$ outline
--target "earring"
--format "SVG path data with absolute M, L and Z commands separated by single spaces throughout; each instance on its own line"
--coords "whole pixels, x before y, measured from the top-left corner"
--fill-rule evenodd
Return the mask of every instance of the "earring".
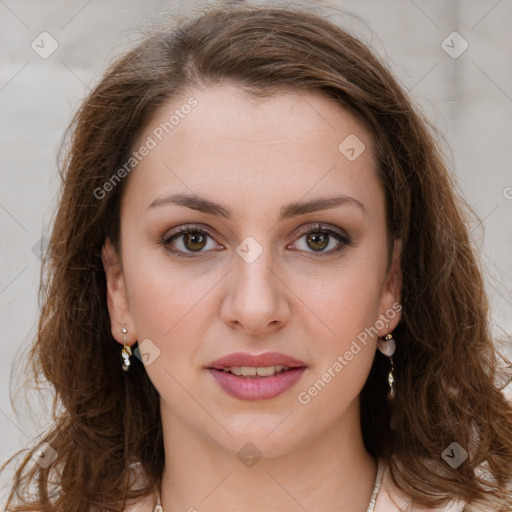
M 127 372 L 131 363 L 130 361 L 130 357 L 132 354 L 131 347 L 128 345 L 126 345 L 126 335 L 128 331 L 124 326 L 121 331 L 123 334 L 123 347 L 121 350 L 121 355 L 124 361 L 122 368 L 125 372 Z
M 395 352 L 396 348 L 396 344 L 392 334 L 388 333 L 383 340 L 381 337 L 378 341 L 378 348 L 382 353 L 390 358 L 390 362 L 391 366 L 388 376 L 389 392 L 388 396 L 392 399 L 395 395 L 394 385 L 394 366 L 392 357 Z

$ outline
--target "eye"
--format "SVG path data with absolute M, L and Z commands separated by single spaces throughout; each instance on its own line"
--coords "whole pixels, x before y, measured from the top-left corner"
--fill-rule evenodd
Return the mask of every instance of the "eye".
M 211 234 L 206 229 L 202 229 L 196 226 L 184 225 L 179 227 L 164 235 L 162 243 L 168 251 L 173 253 L 179 256 L 190 257 L 214 250 L 222 249 L 223 247 L 215 243 Z M 320 256 L 327 255 L 339 252 L 348 246 L 352 245 L 351 239 L 346 232 L 331 227 L 318 224 L 309 228 L 301 234 L 295 243 L 287 247 L 310 253 L 315 253 Z
M 292 248 L 320 254 L 320 255 L 336 253 L 351 245 L 350 237 L 344 232 L 333 228 L 320 225 L 316 225 L 303 232 L 302 234 L 293 245 Z M 301 241 L 302 239 L 304 243 L 297 243 Z
M 169 251 L 181 256 L 193 255 L 195 253 L 207 252 L 209 250 L 213 250 L 222 246 L 215 244 L 210 233 L 203 229 L 193 226 L 180 226 L 180 227 L 167 234 L 163 237 L 162 243 Z

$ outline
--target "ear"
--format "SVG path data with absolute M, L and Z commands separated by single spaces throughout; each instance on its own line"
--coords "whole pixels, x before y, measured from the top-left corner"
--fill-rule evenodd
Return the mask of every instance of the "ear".
M 120 257 L 108 238 L 107 238 L 102 249 L 102 262 L 106 277 L 107 291 L 107 304 L 110 318 L 112 335 L 120 344 L 124 343 L 123 338 L 126 337 L 126 345 L 133 345 L 137 339 L 133 322 L 130 312 L 129 302 Z M 122 331 L 123 326 L 128 331 L 125 335 Z
M 380 312 L 379 318 L 384 324 L 383 328 L 379 330 L 379 336 L 382 337 L 394 330 L 398 324 L 401 318 L 402 307 L 400 303 L 402 286 L 401 256 L 402 248 L 402 241 L 398 238 L 394 243 L 391 259 L 391 261 L 381 295 Z

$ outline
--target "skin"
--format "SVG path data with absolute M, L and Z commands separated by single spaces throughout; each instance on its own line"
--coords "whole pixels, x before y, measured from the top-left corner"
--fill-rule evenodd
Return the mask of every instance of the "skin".
M 211 511 L 366 511 L 376 477 L 376 462 L 364 449 L 360 427 L 359 394 L 369 373 L 378 341 L 372 336 L 357 355 L 306 405 L 299 402 L 298 393 L 305 391 L 345 352 L 364 329 L 373 326 L 400 300 L 399 244 L 389 256 L 383 189 L 377 178 L 371 137 L 361 124 L 340 105 L 315 92 L 286 92 L 258 101 L 233 84 L 222 84 L 201 90 L 191 89 L 183 98 L 194 96 L 199 103 L 137 166 L 128 179 L 121 207 L 121 255 L 106 241 L 103 252 L 113 337 L 122 344 L 121 326 L 128 328 L 127 345 L 149 339 L 161 352 L 145 369 L 160 395 L 166 461 L 162 483 L 162 504 L 166 512 L 190 510 Z M 303 360 L 308 366 L 298 384 L 277 398 L 255 402 L 236 399 L 223 392 L 204 366 L 236 350 L 257 354 L 271 350 Z M 233 212 L 231 220 L 170 203 L 147 209 L 155 200 L 179 193 L 192 193 L 222 204 Z M 362 208 L 353 202 L 279 221 L 280 207 L 294 201 L 304 201 L 344 194 L 362 203 Z M 303 233 L 318 222 L 348 234 L 352 243 L 346 245 L 331 236 L 319 252 Z M 162 239 L 172 228 L 191 223 L 210 230 L 198 253 L 190 250 L 199 247 L 181 235 L 166 244 Z M 137 147 L 186 100 L 175 98 L 158 112 L 133 147 Z M 349 134 L 356 134 L 367 148 L 351 162 L 337 148 Z M 249 236 L 256 240 L 263 252 L 249 264 L 235 250 Z M 250 441 L 263 456 L 252 468 L 242 464 L 236 453 Z M 392 332 L 401 317 L 398 313 L 379 330 L 379 337 Z M 184 251 L 192 257 L 175 256 L 168 248 Z

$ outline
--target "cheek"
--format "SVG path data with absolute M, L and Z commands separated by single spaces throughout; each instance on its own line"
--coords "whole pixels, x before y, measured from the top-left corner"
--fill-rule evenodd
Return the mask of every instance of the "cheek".
M 191 406 L 190 397 L 185 390 L 191 388 L 192 380 L 200 366 L 198 355 L 207 330 L 211 324 L 212 307 L 211 303 L 215 281 L 197 272 L 193 278 L 190 273 L 178 271 L 168 264 L 161 267 L 144 265 L 145 270 L 134 269 L 127 284 L 130 290 L 130 307 L 139 343 L 144 340 L 151 340 L 152 344 L 147 345 L 157 355 L 146 368 L 148 375 L 161 396 L 169 403 L 180 404 L 186 408 Z
M 314 277 L 301 275 L 296 278 L 297 293 L 312 310 L 308 312 L 304 307 L 304 313 L 311 322 L 307 328 L 311 342 L 312 359 L 314 362 L 307 377 L 302 384 L 297 400 L 310 413 L 315 416 L 314 410 L 318 409 L 318 414 L 325 414 L 328 409 L 333 417 L 355 400 L 362 388 L 370 371 L 374 358 L 376 341 L 374 327 L 378 319 L 381 291 L 386 271 L 386 258 L 379 255 L 385 251 L 378 251 L 378 244 L 371 248 L 355 250 L 340 263 L 335 270 L 329 269 L 324 277 L 320 274 Z
M 308 316 L 317 324 L 309 328 L 313 364 L 298 391 L 297 401 L 311 417 L 323 416 L 325 421 L 332 421 L 356 399 L 365 383 L 374 360 L 376 339 L 372 330 L 378 318 L 381 276 L 377 269 L 347 265 L 346 271 L 342 270 L 327 283 L 316 286 L 309 285 L 308 303 L 312 304 L 313 313 Z M 321 319 L 323 335 L 318 331 L 319 320 L 313 320 L 314 315 Z M 303 282 L 304 290 L 308 282 Z
M 293 283 L 293 289 L 310 309 L 309 317 L 317 319 L 318 326 L 329 340 L 340 344 L 340 348 L 366 328 L 372 326 L 378 318 L 381 293 L 386 271 L 384 258 L 369 257 L 360 252 L 355 251 L 334 268 L 330 268 L 314 276 L 296 273 Z
M 165 256 L 160 255 L 156 258 L 146 255 L 133 253 L 125 265 L 125 272 L 129 294 L 130 309 L 139 339 L 149 338 L 163 349 L 172 347 L 177 349 L 188 340 L 188 347 L 193 340 L 192 331 L 199 329 L 198 320 L 203 318 L 203 322 L 208 322 L 208 300 L 218 281 L 212 274 L 207 273 L 182 271 L 179 266 L 172 265 Z

